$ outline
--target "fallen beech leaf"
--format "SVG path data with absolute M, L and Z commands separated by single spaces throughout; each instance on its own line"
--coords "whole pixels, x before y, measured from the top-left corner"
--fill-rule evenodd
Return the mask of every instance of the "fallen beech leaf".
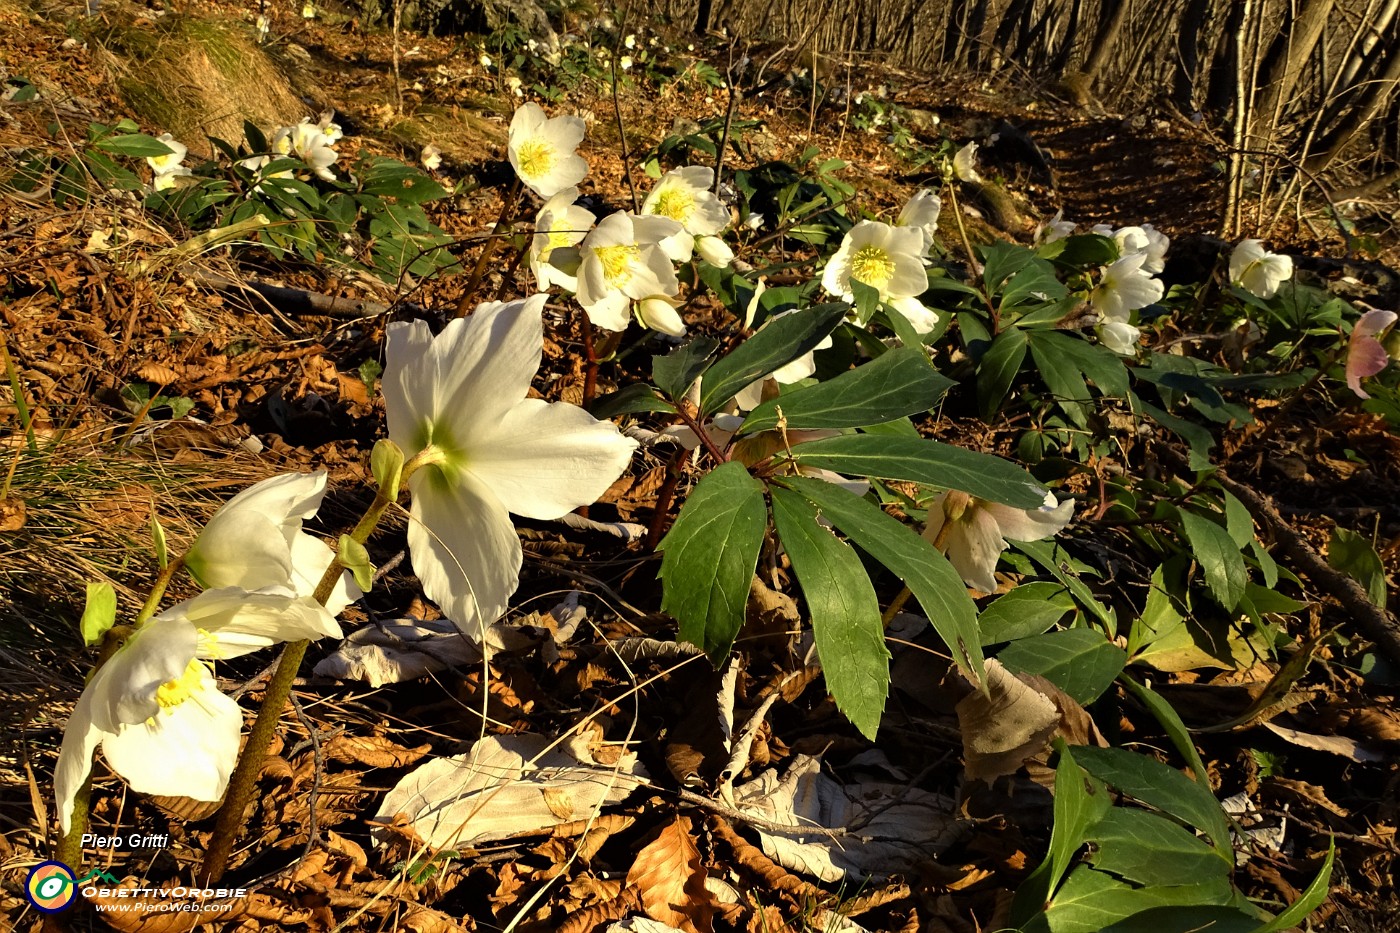
M 465 926 L 446 914 L 432 909 L 419 907 L 399 921 L 398 928 L 416 933 L 454 933 L 471 929 L 472 927 Z
M 1315 735 L 1265 721 L 1263 727 L 1292 743 L 1301 747 L 1332 753 L 1359 762 L 1381 761 L 1385 759 L 1384 755 L 1352 739 L 1342 736 L 1329 736 Z
M 625 753 L 615 767 L 589 765 L 539 734 L 518 734 L 482 738 L 468 754 L 430 760 L 405 776 L 385 797 L 374 819 L 391 824 L 396 814 L 405 813 L 419 835 L 435 848 L 451 848 L 509 837 L 544 832 L 561 823 L 584 819 L 599 807 L 621 802 L 648 776 L 633 753 Z M 571 804 L 565 814 L 560 791 L 566 793 Z M 376 828 L 375 839 L 386 842 L 390 837 Z
M 1061 723 L 1061 714 L 1055 703 L 1046 695 L 1012 674 L 998 660 L 987 660 L 985 669 L 988 695 L 974 691 L 957 703 L 956 710 L 964 745 L 966 773 L 969 779 L 991 782 L 1000 776 L 1013 773 L 1027 760 L 1042 751 Z
M 792 831 L 779 831 L 770 826 L 758 827 L 763 852 L 785 869 L 811 875 L 828 882 L 873 877 L 881 880 L 895 872 L 917 872 L 962 834 L 964 825 L 955 815 L 955 803 L 947 797 L 909 786 L 907 781 L 863 780 L 842 784 L 823 773 L 820 758 L 797 754 L 781 780 L 775 768 L 764 772 L 754 780 L 735 788 L 735 800 L 739 810 L 772 823 L 793 826 Z M 826 830 L 844 831 L 840 836 Z
M 357 736 L 341 734 L 327 743 L 323 754 L 333 760 L 361 763 L 375 768 L 390 768 L 406 766 L 415 762 L 431 751 L 432 745 L 428 743 L 409 749 L 381 736 Z
M 651 841 L 638 853 L 628 873 L 627 885 L 638 890 L 645 911 L 652 919 L 672 926 L 686 933 L 712 933 L 715 907 L 713 895 L 705 887 L 706 873 L 701 863 L 699 850 L 692 836 L 689 820 L 679 814 Z

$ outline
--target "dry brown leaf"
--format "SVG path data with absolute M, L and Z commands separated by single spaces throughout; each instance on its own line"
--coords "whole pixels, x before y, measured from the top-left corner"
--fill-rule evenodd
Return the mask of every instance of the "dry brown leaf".
M 0 500 L 0 532 L 8 532 L 18 530 L 24 526 L 27 514 L 26 501 L 17 497 L 7 497 Z
M 388 768 L 403 767 L 415 762 L 431 751 L 431 743 L 412 748 L 407 748 L 381 736 L 357 736 L 343 733 L 326 744 L 324 755 L 332 760 L 361 763 L 374 768 Z
M 444 913 L 421 906 L 398 922 L 398 928 L 416 933 L 456 933 L 460 931 L 475 929 L 475 925 L 466 916 L 462 919 L 467 922 L 462 923 Z
M 147 362 L 137 367 L 133 374 L 143 381 L 154 383 L 162 387 L 176 383 L 180 378 L 180 374 L 168 365 L 154 362 Z
M 706 874 L 687 818 L 678 815 L 638 853 L 627 875 L 627 886 L 636 888 L 646 913 L 653 919 L 689 933 L 712 933 L 715 908 L 714 896 L 704 887 Z
M 544 787 L 542 793 L 545 803 L 551 813 L 560 819 L 567 819 L 573 816 L 574 808 L 572 796 L 567 788 Z
M 957 703 L 956 710 L 963 739 L 967 777 L 990 782 L 1000 776 L 1016 772 L 1025 761 L 1041 751 L 1060 725 L 1061 715 L 1055 703 L 1043 693 L 1016 677 L 995 660 L 988 660 L 985 669 L 989 695 L 974 691 Z
M 201 820 L 213 815 L 221 805 L 222 801 L 201 801 L 179 796 L 149 796 L 145 798 L 166 814 L 187 821 Z

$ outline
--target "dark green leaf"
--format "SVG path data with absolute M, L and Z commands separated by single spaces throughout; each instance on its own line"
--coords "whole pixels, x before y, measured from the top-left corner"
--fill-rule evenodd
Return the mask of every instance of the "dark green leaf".
M 1218 858 L 1213 848 L 1177 823 L 1145 810 L 1120 807 L 1112 809 L 1100 819 L 1089 834 L 1089 841 L 1095 844 L 1095 849 L 1089 860 L 1096 868 L 1137 884 L 1170 885 L 1195 884 L 1217 874 L 1228 884 L 1229 867 Z
M 144 134 L 134 133 L 104 137 L 94 142 L 94 147 L 113 154 L 137 158 L 155 157 L 172 154 L 174 150 L 169 146 L 159 140 Z
M 1061 335 L 1043 331 L 1030 333 L 1031 348 L 1034 361 L 1047 387 L 1055 398 L 1059 406 L 1076 426 L 1084 429 L 1087 425 L 1089 391 L 1082 374 L 1071 356 L 1059 350 L 1059 345 L 1067 340 L 1072 340 Z M 1059 338 L 1052 341 L 1045 338 Z
M 841 375 L 812 387 L 789 391 L 760 405 L 752 411 L 740 429 L 740 433 L 750 433 L 774 428 L 778 422 L 777 410 L 780 406 L 790 429 L 847 428 L 892 421 L 908 415 L 929 410 L 954 383 L 933 369 L 922 350 L 917 348 L 899 348 Z
M 1068 292 L 1066 286 L 1060 282 L 1052 265 L 1039 257 L 1034 257 L 1031 262 L 1011 277 L 1001 290 L 1001 308 L 1005 310 L 1019 304 L 1030 302 L 1057 302 L 1067 296 Z
M 1214 845 L 1217 857 L 1232 865 L 1233 860 L 1229 823 L 1208 785 L 1200 784 L 1180 772 L 1145 755 L 1118 748 L 1101 748 L 1085 746 L 1074 751 L 1079 764 L 1097 777 L 1131 797 L 1205 833 Z
M 1014 327 L 999 333 L 979 362 L 977 374 L 977 388 L 979 408 L 983 420 L 990 421 L 999 409 L 1019 371 L 1027 350 L 1027 339 L 1024 331 Z
M 978 619 L 982 645 L 1004 643 L 1045 633 L 1075 607 L 1065 587 L 1059 583 L 1033 582 L 1020 585 L 994 600 L 982 611 Z
M 788 476 L 782 480 L 816 507 L 821 514 L 854 543 L 886 567 L 908 586 L 936 630 L 950 648 L 959 666 L 974 683 L 981 684 L 983 663 L 975 607 L 959 575 L 943 555 L 912 529 L 865 500 L 822 480 Z
M 672 403 L 660 397 L 654 387 L 644 383 L 635 383 L 613 393 L 599 397 L 589 406 L 589 410 L 596 418 L 605 419 L 624 414 L 661 412 L 673 413 L 677 410 Z
M 827 686 L 838 707 L 863 734 L 873 741 L 878 730 L 889 690 L 889 659 L 877 597 L 861 561 L 852 548 L 818 523 L 816 509 L 799 494 L 776 486 L 770 489 L 776 530 L 791 561 L 810 613 L 815 641 Z
M 1134 914 L 1103 929 L 1101 933 L 1171 933 L 1179 930 L 1194 933 L 1254 933 L 1259 923 L 1258 918 L 1235 907 L 1223 906 L 1170 906 L 1154 908 Z
M 1224 528 L 1209 519 L 1181 508 L 1179 512 L 1185 537 L 1204 574 L 1208 588 L 1218 603 L 1227 611 L 1235 609 L 1244 593 L 1248 575 L 1243 556 Z
M 697 336 L 665 356 L 653 356 L 652 361 L 652 376 L 656 383 L 671 399 L 678 400 L 684 397 L 694 382 L 710 364 L 710 358 L 719 345 L 718 341 L 702 336 Z
M 995 243 L 981 250 L 984 268 L 983 273 L 983 281 L 988 293 L 996 293 L 1009 278 L 1039 258 L 1028 248 L 1017 244 L 1007 243 Z
M 793 448 L 793 453 L 802 464 L 832 470 L 842 474 L 912 482 L 964 491 L 976 497 L 1025 509 L 1037 508 L 1042 505 L 1047 491 L 1024 470 L 1007 460 L 934 441 L 908 438 L 864 435 L 845 435 L 804 443 Z
M 1214 881 L 1193 885 L 1133 887 L 1105 873 L 1081 865 L 1073 871 L 1053 897 L 1044 916 L 1022 928 L 1029 933 L 1046 930 L 1050 933 L 1100 933 L 1114 924 L 1147 910 L 1169 906 L 1221 905 L 1231 899 L 1232 891 L 1228 884 Z
M 1149 710 L 1162 726 L 1178 751 L 1189 763 L 1198 783 L 1209 785 L 1209 775 L 1187 728 L 1173 707 L 1157 693 L 1138 683 L 1125 673 L 1118 678 L 1120 684 Z
M 1041 254 L 1062 264 L 1079 269 L 1087 269 L 1111 264 L 1120 257 L 1116 242 L 1111 238 L 1095 234 L 1084 234 L 1067 237 L 1041 248 Z M 1052 255 L 1048 254 L 1048 250 L 1063 243 L 1061 248 Z
M 1096 629 L 1076 628 L 1021 639 L 1005 647 L 996 657 L 1011 671 L 1042 675 L 1081 704 L 1089 705 L 1103 693 L 1123 669 L 1127 659 L 1126 653 Z
M 1079 578 L 1071 558 L 1054 539 L 1034 542 L 1014 542 L 1012 546 L 1028 556 L 1068 588 L 1080 606 L 1088 611 L 1112 631 L 1115 620 L 1113 614 L 1096 599 L 1091 591 Z
M 680 622 L 679 638 L 702 648 L 717 664 L 723 661 L 743 623 L 749 590 L 766 526 L 763 484 L 749 475 L 744 465 L 729 461 L 705 476 L 691 493 L 659 548 L 664 553 L 659 576 L 664 581 L 662 609 Z
M 813 350 L 843 319 L 848 309 L 845 304 L 831 303 L 816 306 L 774 319 L 706 371 L 701 390 L 700 409 L 705 413 L 713 413 L 730 401 L 734 395 L 756 380 Z
M 1387 598 L 1387 587 L 1383 563 L 1368 538 L 1340 527 L 1336 527 L 1328 547 L 1327 558 L 1329 565 L 1353 578 L 1366 590 L 1369 599 L 1378 606 L 1385 607 Z
M 1046 857 L 1016 891 L 1011 915 L 1022 924 L 1042 910 L 1097 822 L 1110 810 L 1111 800 L 1103 783 L 1088 775 L 1076 762 L 1069 748 L 1061 738 L 1055 743 L 1058 754 L 1054 787 L 1053 821 L 1050 841 Z

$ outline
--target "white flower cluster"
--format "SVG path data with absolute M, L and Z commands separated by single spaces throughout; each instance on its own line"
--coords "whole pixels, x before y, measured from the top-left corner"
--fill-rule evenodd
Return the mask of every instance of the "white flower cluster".
M 735 254 L 719 236 L 729 224 L 729 211 L 712 191 L 715 176 L 709 167 L 688 166 L 666 173 L 647 196 L 638 212 L 617 212 L 600 219 L 578 203 L 578 185 L 588 174 L 588 163 L 575 152 L 585 132 L 585 121 L 573 115 L 548 118 L 538 104 L 526 103 L 516 111 L 509 130 L 508 157 L 521 183 L 546 201 L 537 216 L 528 262 L 541 290 L 556 286 L 574 293 L 593 324 L 611 331 L 623 331 L 633 317 L 646 326 L 671 336 L 683 336 L 686 328 L 676 309 L 679 284 L 673 263 L 690 262 L 696 252 L 711 265 L 727 268 Z

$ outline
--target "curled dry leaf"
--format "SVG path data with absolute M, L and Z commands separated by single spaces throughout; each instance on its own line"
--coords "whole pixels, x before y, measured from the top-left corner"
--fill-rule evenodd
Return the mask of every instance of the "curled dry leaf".
M 0 499 L 0 532 L 16 531 L 23 527 L 26 521 L 27 511 L 25 500 L 11 496 Z
M 364 680 L 374 687 L 416 679 L 426 674 L 457 666 L 473 664 L 481 660 L 481 650 L 446 618 L 428 621 L 404 618 L 360 628 L 345 639 L 336 650 L 316 664 L 314 673 L 319 676 L 348 680 Z
M 475 925 L 470 923 L 464 924 L 442 912 L 424 907 L 419 907 L 398 922 L 398 928 L 413 933 L 453 933 L 475 929 Z
M 712 933 L 715 908 L 714 897 L 705 885 L 706 873 L 687 818 L 677 814 L 637 855 L 628 873 L 627 884 L 638 891 L 643 907 L 650 918 L 688 933 Z
M 966 826 L 956 816 L 953 800 L 897 781 L 863 780 L 842 784 L 823 773 L 821 759 L 797 754 L 788 772 L 780 778 L 776 769 L 765 771 L 752 781 L 735 788 L 734 797 L 739 809 L 770 824 L 791 825 L 793 830 L 780 832 L 768 826 L 758 828 L 764 853 L 785 868 L 835 883 L 846 878 L 885 878 L 893 873 L 918 871 L 961 836 Z
M 430 752 L 432 747 L 429 742 L 414 748 L 407 748 L 381 736 L 356 736 L 342 733 L 328 742 L 324 750 L 325 756 L 332 760 L 361 763 L 374 768 L 387 768 L 402 767 L 412 764 Z
M 584 763 L 541 735 L 520 734 L 482 738 L 468 754 L 431 760 L 408 774 L 387 794 L 374 819 L 391 824 L 396 814 L 405 813 L 419 835 L 433 848 L 443 849 L 547 831 L 562 823 L 584 819 L 600 807 L 619 803 L 648 777 L 633 753 L 624 754 L 614 768 Z M 375 838 L 382 841 L 388 838 L 377 828 Z
M 136 368 L 134 373 L 139 379 L 162 386 L 168 386 L 180 380 L 180 374 L 170 366 L 154 362 L 147 362 Z
M 1014 773 L 1028 759 L 1041 752 L 1060 726 L 1061 714 L 1054 701 L 1048 696 L 1012 674 L 996 660 L 988 660 L 985 666 L 988 694 L 974 691 L 957 703 L 956 710 L 963 739 L 967 778 L 990 782 L 1003 775 Z

